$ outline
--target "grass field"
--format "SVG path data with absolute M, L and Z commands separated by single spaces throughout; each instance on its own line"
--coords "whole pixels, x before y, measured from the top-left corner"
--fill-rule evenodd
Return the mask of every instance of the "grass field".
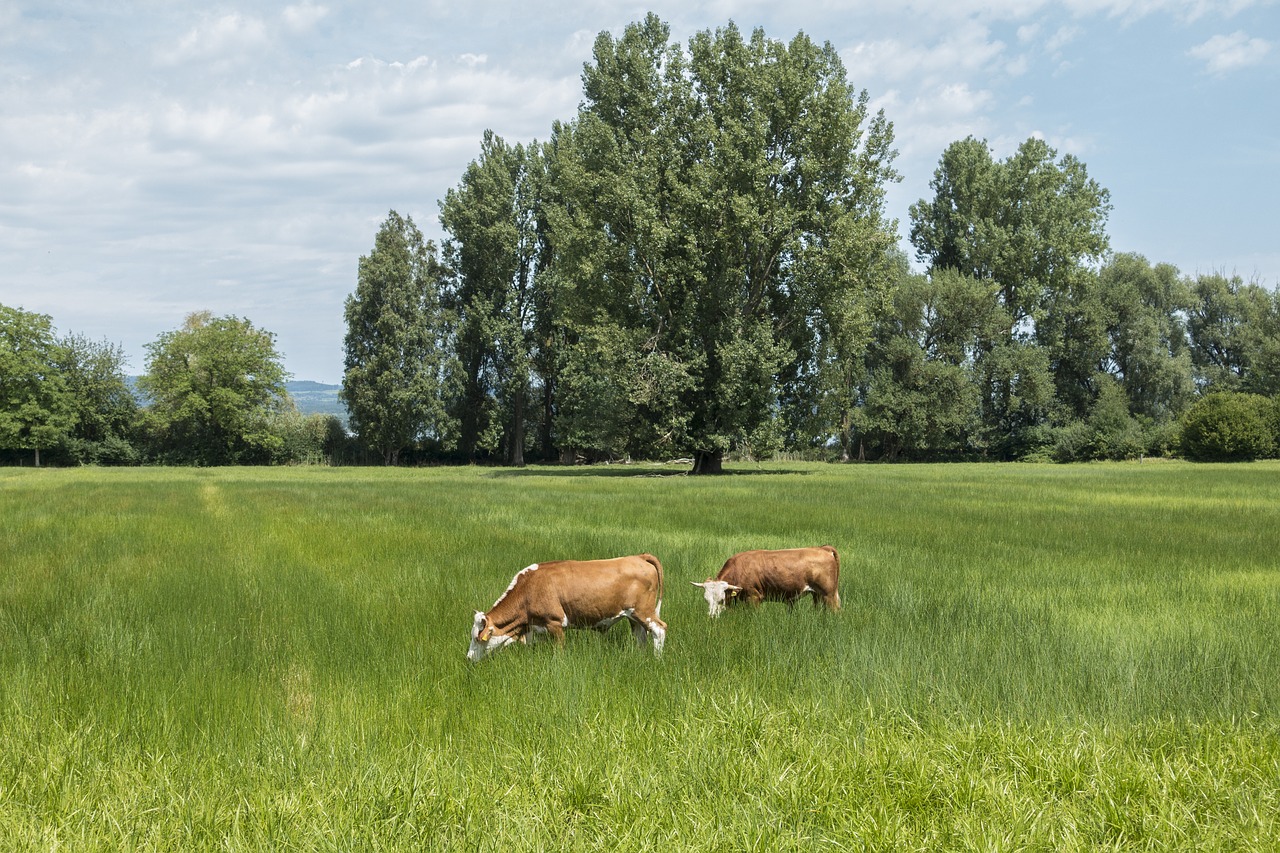
M 0 847 L 7 850 L 418 850 L 1277 849 L 1280 810 L 1280 464 L 841 466 L 778 463 L 693 479 L 659 467 L 488 469 L 0 469 Z M 667 650 L 660 660 L 634 648 L 629 631 L 571 633 L 565 647 L 513 647 L 473 667 L 464 661 L 472 610 L 488 608 L 518 569 L 534 561 L 641 553 L 656 553 L 666 566 Z M 769 605 L 710 621 L 694 587 L 738 549 L 833 543 L 842 554 L 842 613 Z

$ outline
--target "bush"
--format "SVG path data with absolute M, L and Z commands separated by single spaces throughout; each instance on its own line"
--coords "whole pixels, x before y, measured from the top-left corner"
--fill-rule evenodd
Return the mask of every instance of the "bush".
M 1054 433 L 1053 459 L 1062 462 L 1100 460 L 1122 460 L 1139 458 L 1146 450 L 1150 441 L 1140 422 L 1130 414 L 1128 399 L 1120 385 L 1108 377 L 1104 377 L 1096 400 L 1086 420 L 1072 422 L 1056 429 Z
M 1194 404 L 1183 418 L 1180 444 L 1183 456 L 1198 461 L 1231 461 L 1248 460 L 1270 456 L 1276 450 L 1276 438 L 1273 426 L 1275 405 L 1273 401 L 1259 395 L 1228 392 L 1207 394 Z

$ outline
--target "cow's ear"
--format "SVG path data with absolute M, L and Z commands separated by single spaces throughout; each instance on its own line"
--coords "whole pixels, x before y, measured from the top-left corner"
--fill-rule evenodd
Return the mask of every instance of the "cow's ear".
M 730 584 L 726 584 L 726 589 L 734 593 L 735 594 L 741 592 L 743 588 L 739 586 Z

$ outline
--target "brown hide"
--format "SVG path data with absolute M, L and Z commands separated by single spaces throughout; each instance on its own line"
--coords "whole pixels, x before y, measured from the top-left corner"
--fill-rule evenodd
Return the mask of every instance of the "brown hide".
M 591 627 L 618 618 L 627 611 L 635 611 L 630 620 L 642 626 L 651 621 L 661 628 L 667 627 L 658 616 L 663 584 L 662 567 L 656 556 L 644 554 L 603 560 L 546 562 L 518 573 L 509 589 L 484 616 L 496 633 L 524 638 L 532 627 L 544 628 L 558 640 L 562 638 L 566 618 L 568 627 Z
M 828 545 L 817 547 L 777 550 L 758 550 L 742 552 L 728 559 L 715 578 L 741 588 L 735 598 L 754 604 L 767 600 L 793 602 L 802 595 L 812 593 L 815 605 L 821 602 L 833 611 L 840 608 L 838 589 L 839 569 L 839 558 L 835 549 Z

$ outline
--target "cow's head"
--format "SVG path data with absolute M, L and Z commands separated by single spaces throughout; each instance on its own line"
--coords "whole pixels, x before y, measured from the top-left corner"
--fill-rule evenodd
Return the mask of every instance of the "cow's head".
M 492 623 L 483 612 L 476 611 L 474 618 L 469 649 L 466 655 L 467 659 L 472 662 L 477 662 L 490 652 L 515 641 L 516 637 L 508 634 L 499 634 Z
M 716 617 L 724 610 L 727 602 L 735 597 L 742 591 L 741 587 L 719 580 L 708 579 L 704 582 L 690 582 L 694 585 L 703 589 L 704 596 L 709 606 L 709 616 Z

